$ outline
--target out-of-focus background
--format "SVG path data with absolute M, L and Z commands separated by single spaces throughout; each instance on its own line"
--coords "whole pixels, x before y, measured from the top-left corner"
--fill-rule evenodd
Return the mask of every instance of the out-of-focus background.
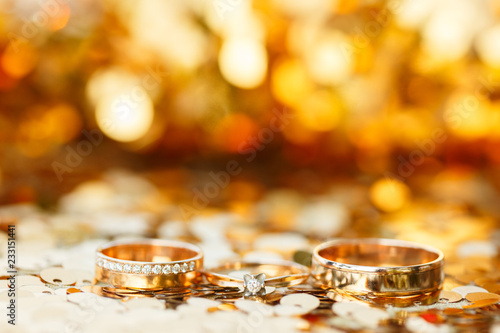
M 363 215 L 400 212 L 423 201 L 485 212 L 489 217 L 498 218 L 500 147 L 500 2 L 483 0 L 396 0 L 392 1 L 330 0 L 254 0 L 124 1 L 2 0 L 0 24 L 0 202 L 4 204 L 31 202 L 48 209 L 61 206 L 60 197 L 77 189 L 96 199 L 106 190 L 92 182 L 135 175 L 159 188 L 161 200 L 155 204 L 188 205 L 183 211 L 193 214 L 215 207 L 248 214 L 249 204 L 262 201 L 283 208 L 275 219 L 288 220 L 303 195 L 332 195 L 345 206 L 363 210 Z M 134 184 L 125 186 L 133 192 Z
M 24 331 L 64 331 L 107 332 L 134 327 L 194 331 L 206 323 L 183 310 L 185 318 L 125 311 L 117 307 L 88 311 L 69 301 L 59 296 L 89 290 L 101 296 L 131 299 L 132 295 L 105 294 L 93 284 L 96 248 L 109 240 L 136 237 L 175 239 L 196 243 L 203 249 L 205 269 L 233 259 L 283 258 L 307 264 L 315 245 L 336 237 L 378 237 L 402 239 L 434 245 L 446 254 L 444 291 L 471 284 L 474 291 L 500 292 L 500 48 L 500 0 L 0 0 L 0 283 L 0 301 L 7 301 L 9 235 L 17 239 L 15 268 L 26 278 L 18 283 L 45 285 L 26 286 L 19 298 L 29 303 L 19 322 Z M 488 325 L 498 322 L 498 295 L 486 294 L 487 301 L 461 309 L 412 309 L 423 317 L 398 312 L 390 321 L 402 331 L 403 321 L 410 332 L 450 332 L 452 327 L 466 326 L 464 332 L 488 330 Z M 297 328 L 302 332 L 311 325 L 359 330 L 351 317 L 340 323 L 329 309 L 333 301 L 323 294 L 321 318 L 310 315 L 309 322 L 279 321 L 276 327 Z M 40 272 L 55 266 L 65 282 L 73 274 L 79 281 L 75 288 L 57 290 L 57 297 L 44 297 L 53 293 Z M 371 328 L 377 328 L 378 318 L 361 311 L 356 320 L 367 318 Z M 206 324 L 203 329 L 237 330 L 223 325 Z

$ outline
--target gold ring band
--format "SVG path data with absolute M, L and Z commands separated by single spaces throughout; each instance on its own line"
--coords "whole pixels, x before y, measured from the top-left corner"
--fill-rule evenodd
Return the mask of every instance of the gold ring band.
M 335 290 L 342 295 L 358 297 L 380 303 L 395 303 L 399 305 L 411 304 L 416 301 L 429 303 L 436 301 L 444 280 L 443 265 L 444 257 L 442 252 L 434 247 L 406 241 L 387 239 L 338 239 L 321 244 L 315 248 L 313 254 L 311 272 L 315 284 L 323 288 Z
M 203 266 L 203 254 L 199 247 L 185 242 L 154 239 L 147 239 L 135 241 L 117 241 L 108 243 L 98 249 L 96 253 L 96 279 L 120 287 L 147 289 L 164 288 L 186 286 L 196 281 L 200 275 L 199 271 Z
M 212 284 L 225 287 L 245 287 L 245 296 L 261 294 L 265 291 L 265 286 L 286 287 L 299 284 L 306 280 L 310 274 L 309 268 L 300 264 L 291 261 L 281 260 L 264 260 L 260 261 L 239 261 L 229 262 L 225 264 L 203 272 L 207 280 Z M 235 271 L 246 271 L 249 273 L 242 278 L 229 275 Z

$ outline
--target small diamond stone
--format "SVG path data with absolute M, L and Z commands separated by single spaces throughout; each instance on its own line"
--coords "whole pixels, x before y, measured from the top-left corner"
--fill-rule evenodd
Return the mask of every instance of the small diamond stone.
M 115 263 L 114 262 L 110 262 L 109 265 L 109 270 L 114 271 L 115 269 Z
M 152 268 L 151 265 L 145 265 L 144 267 L 143 265 L 142 272 L 142 273 L 147 274 L 149 274 L 150 273 Z
M 102 259 L 98 259 L 97 262 L 97 266 L 102 267 L 103 265 L 103 260 Z
M 187 263 L 183 263 L 181 267 L 181 269 L 182 273 L 186 273 L 188 271 L 188 267 L 189 268 Z
M 190 262 L 189 266 L 189 270 L 192 271 L 194 270 L 195 266 L 195 262 Z
M 134 265 L 133 268 L 133 273 L 136 273 L 137 274 L 141 272 L 141 266 L 139 265 Z
M 152 270 L 153 273 L 156 274 L 160 274 L 162 269 L 160 265 L 155 265 Z
M 262 284 L 258 281 L 255 279 L 251 279 L 247 284 L 246 286 L 249 291 L 253 294 L 255 294 L 262 288 Z
M 165 274 L 166 275 L 171 273 L 171 266 L 169 265 L 165 265 L 162 271 L 164 275 Z
M 262 274 L 255 275 L 245 274 L 244 277 L 244 289 L 245 287 L 244 294 L 246 296 L 252 296 L 265 292 L 265 274 L 261 273 Z
M 105 269 L 109 269 L 110 265 L 110 263 L 108 261 L 104 260 L 103 264 L 103 268 Z
M 124 264 L 123 269 L 123 271 L 127 273 L 131 272 L 132 268 L 133 267 L 129 264 Z
M 116 263 L 115 266 L 115 270 L 118 272 L 122 272 L 123 270 L 123 265 L 120 263 Z
M 178 264 L 176 264 L 174 265 L 172 270 L 174 274 L 178 274 L 180 271 L 180 265 Z

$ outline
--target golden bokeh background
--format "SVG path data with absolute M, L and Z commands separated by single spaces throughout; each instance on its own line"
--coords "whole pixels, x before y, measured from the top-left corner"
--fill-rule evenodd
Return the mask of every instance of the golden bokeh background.
M 142 174 L 166 187 L 170 197 L 185 200 L 187 195 L 171 189 L 179 187 L 189 191 L 196 183 L 203 188 L 212 175 L 225 171 L 231 178 L 210 205 L 231 199 L 232 205 L 261 198 L 266 189 L 284 187 L 315 195 L 335 184 L 362 184 L 371 203 L 381 212 L 399 212 L 420 197 L 478 205 L 494 217 L 500 214 L 494 203 L 498 200 L 500 148 L 500 1 L 396 0 L 392 1 L 360 0 L 204 0 L 170 1 L 150 0 L 2 1 L 0 24 L 0 149 L 2 160 L 0 171 L 0 203 L 34 202 L 51 208 L 59 197 L 84 181 L 98 177 L 103 171 L 121 168 Z

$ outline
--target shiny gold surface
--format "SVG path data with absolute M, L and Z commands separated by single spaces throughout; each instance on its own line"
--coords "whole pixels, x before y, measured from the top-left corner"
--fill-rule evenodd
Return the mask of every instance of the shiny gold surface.
M 439 291 L 442 287 L 444 278 L 443 267 L 443 255 L 440 250 L 410 242 L 396 240 L 374 239 L 358 239 L 344 240 L 340 239 L 321 244 L 314 250 L 312 266 L 312 275 L 317 285 L 323 288 L 333 289 L 342 294 L 366 297 L 375 301 L 402 303 L 406 300 L 410 303 L 417 300 L 430 302 L 435 301 Z
M 117 287 L 122 287 L 143 289 L 166 288 L 185 286 L 191 285 L 199 276 L 199 272 L 192 272 L 174 275 L 143 275 L 124 273 L 111 272 L 96 266 L 96 279 L 103 282 L 109 283 Z
M 187 260 L 197 256 L 199 252 L 189 248 L 184 248 L 179 246 L 175 246 L 169 242 L 170 246 L 159 245 L 162 243 L 153 244 L 144 243 L 138 244 L 121 244 L 102 249 L 102 254 L 113 258 L 132 261 L 151 262 L 166 262 Z
M 203 267 L 203 255 L 201 251 L 197 246 L 187 243 L 178 241 L 156 240 L 141 240 L 133 242 L 111 242 L 97 250 L 96 260 L 105 259 L 124 264 L 136 265 L 175 264 L 182 264 L 186 262 L 195 262 L 194 270 L 185 273 L 169 274 L 138 274 L 113 271 L 103 268 L 96 264 L 96 280 L 109 283 L 117 287 L 138 288 L 143 289 L 166 288 L 183 286 L 187 286 L 197 281 L 200 276 L 198 270 Z
M 382 267 L 418 265 L 428 263 L 438 258 L 438 254 L 416 248 L 400 246 L 382 246 L 378 244 L 368 244 L 364 243 L 358 244 L 344 244 L 343 246 L 331 247 L 319 251 L 319 255 L 329 260 L 352 265 L 371 266 Z

